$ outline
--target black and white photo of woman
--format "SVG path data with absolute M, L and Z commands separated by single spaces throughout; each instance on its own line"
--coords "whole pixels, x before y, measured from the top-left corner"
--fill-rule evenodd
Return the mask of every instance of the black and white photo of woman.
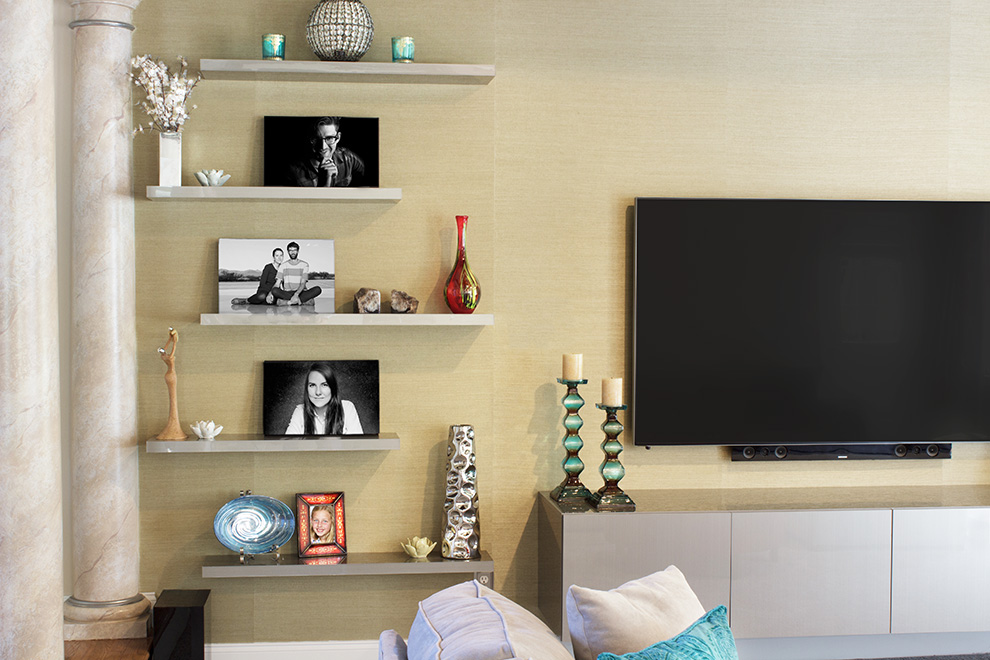
M 312 363 L 307 376 L 303 396 L 303 402 L 296 406 L 285 433 L 287 435 L 350 435 L 363 433 L 359 416 L 353 402 L 340 398 L 340 390 L 336 376 L 330 365 L 325 362 Z
M 305 361 L 264 361 L 263 416 L 264 435 L 277 437 L 290 436 L 321 437 L 326 436 L 376 436 L 379 432 L 379 364 L 377 360 L 309 360 Z

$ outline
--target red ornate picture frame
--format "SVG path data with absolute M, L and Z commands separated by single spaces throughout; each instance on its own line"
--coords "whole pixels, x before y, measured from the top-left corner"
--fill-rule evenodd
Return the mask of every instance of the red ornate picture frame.
M 298 557 L 325 557 L 346 555 L 346 541 L 344 511 L 344 492 L 333 493 L 305 493 L 296 495 L 296 505 Z M 331 528 L 320 538 L 317 534 L 312 518 L 315 514 L 325 519 L 324 513 L 331 516 Z

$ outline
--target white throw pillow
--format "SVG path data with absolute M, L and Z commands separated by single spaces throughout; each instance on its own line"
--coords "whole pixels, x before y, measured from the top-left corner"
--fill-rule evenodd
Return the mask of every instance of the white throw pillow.
M 568 626 L 576 660 L 596 660 L 598 654 L 607 651 L 619 655 L 641 650 L 651 645 L 678 635 L 706 613 L 699 600 L 680 571 L 673 564 L 663 571 L 629 582 L 607 592 L 573 585 L 568 589 L 566 603 Z
M 470 581 L 447 588 L 420 602 L 417 615 L 410 630 L 407 653 L 410 660 L 571 660 L 571 656 L 563 645 L 544 623 L 529 611 L 505 597 L 475 581 Z
M 379 639 L 379 660 L 407 660 L 407 647 L 404 641 L 397 631 L 393 630 L 388 630 L 381 633 Z

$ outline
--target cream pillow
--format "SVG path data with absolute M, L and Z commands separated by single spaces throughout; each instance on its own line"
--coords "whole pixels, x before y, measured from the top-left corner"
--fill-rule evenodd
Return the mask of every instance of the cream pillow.
M 674 637 L 685 630 L 706 613 L 704 608 L 679 569 L 672 565 L 663 571 L 629 582 L 609 591 L 601 591 L 573 585 L 568 589 L 566 603 L 568 626 L 576 660 L 595 660 L 601 652 L 620 654 L 638 651 L 658 642 Z

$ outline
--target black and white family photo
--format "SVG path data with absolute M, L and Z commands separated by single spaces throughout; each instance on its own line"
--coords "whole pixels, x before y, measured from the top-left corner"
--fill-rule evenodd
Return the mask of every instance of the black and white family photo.
M 296 187 L 379 187 L 379 152 L 378 119 L 331 116 L 301 117 L 267 116 L 264 120 L 264 185 Z
M 218 255 L 219 313 L 334 313 L 335 268 L 333 239 L 313 240 L 271 239 L 219 239 Z
M 265 436 L 316 436 L 377 435 L 379 431 L 379 364 L 377 360 L 327 360 L 321 361 L 265 361 L 263 379 L 263 428 Z

